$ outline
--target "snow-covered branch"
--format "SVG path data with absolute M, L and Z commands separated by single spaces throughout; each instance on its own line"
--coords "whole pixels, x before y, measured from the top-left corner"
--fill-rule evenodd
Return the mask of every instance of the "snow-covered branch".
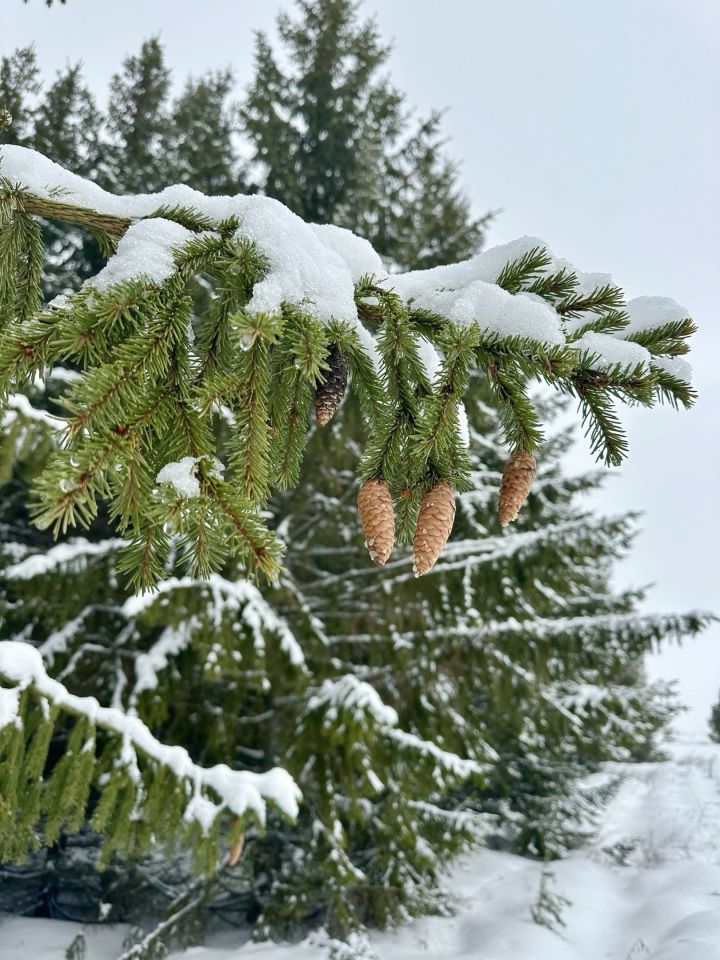
M 186 784 L 188 797 L 185 817 L 196 819 L 204 830 L 208 830 L 219 814 L 225 809 L 236 816 L 252 816 L 260 825 L 265 822 L 267 804 L 271 804 L 291 819 L 297 816 L 300 792 L 288 773 L 278 767 L 261 774 L 246 771 L 233 770 L 223 763 L 206 769 L 194 763 L 185 748 L 160 743 L 141 720 L 114 708 L 102 707 L 95 698 L 74 696 L 60 683 L 47 675 L 38 651 L 30 645 L 15 641 L 1 641 L 0 646 L 0 679 L 13 686 L 0 688 L 0 730 L 9 726 L 19 726 L 23 723 L 19 711 L 20 693 L 27 688 L 44 700 L 47 709 L 54 708 L 63 713 L 85 718 L 92 726 L 119 738 L 122 745 L 119 751 L 119 762 L 140 782 L 139 766 L 148 759 L 169 771 L 175 779 Z

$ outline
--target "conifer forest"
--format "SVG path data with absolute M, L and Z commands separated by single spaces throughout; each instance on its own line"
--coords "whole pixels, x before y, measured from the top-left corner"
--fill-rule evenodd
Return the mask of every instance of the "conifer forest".
M 480 209 L 440 100 L 424 111 L 395 74 L 400 54 L 453 68 L 444 40 L 491 16 L 489 3 L 417 4 L 418 17 L 445 17 L 454 24 L 421 50 L 382 25 L 406 0 L 289 0 L 263 5 L 71 0 L 4 0 L 0 33 L 0 957 L 10 960 L 291 960 L 601 960 L 720 960 L 720 703 L 706 709 L 692 738 L 681 724 L 693 697 L 661 657 L 685 657 L 715 631 L 713 608 L 658 601 L 691 561 L 689 540 L 679 539 L 657 578 L 627 576 L 641 531 L 680 511 L 701 538 L 712 523 L 691 506 L 694 485 L 720 468 L 702 379 L 690 367 L 712 355 L 702 317 L 673 300 L 691 286 L 678 268 L 655 290 L 613 248 L 587 273 L 585 254 L 529 234 L 508 240 L 503 194 Z M 586 150 L 614 164 L 613 131 L 553 109 L 553 91 L 537 89 L 511 121 L 517 129 L 585 124 Z M 619 495 L 634 462 L 637 437 L 645 472 L 677 479 L 645 490 L 656 511 L 608 510 L 608 481 Z M 465 124 L 486 130 L 492 144 L 489 100 L 514 96 L 510 78 L 484 74 Z M 208 38 L 232 29 L 253 37 L 232 60 L 214 50 Z M 705 415 L 705 447 L 690 458 L 674 440 Z M 102 62 L 83 42 L 105 17 L 128 32 L 109 30 Z M 579 248 L 596 228 L 568 181 Z M 647 245 L 648 229 L 628 218 L 626 244 Z M 560 0 L 579 46 L 578 18 L 594 16 Z M 538 194 L 545 189 L 530 148 L 523 162 Z M 208 44 L 184 60 L 194 28 Z M 674 245 L 681 264 L 684 237 L 667 235 L 656 248 Z M 52 30 L 74 43 L 52 56 Z M 699 666 L 720 685 L 720 660 Z

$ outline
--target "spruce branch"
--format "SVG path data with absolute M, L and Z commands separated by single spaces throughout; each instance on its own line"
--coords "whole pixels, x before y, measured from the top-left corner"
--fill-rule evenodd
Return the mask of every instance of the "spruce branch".
M 534 294 L 543 298 L 554 304 L 566 302 L 576 289 L 578 284 L 577 276 L 574 271 L 564 267 L 558 271 L 540 276 L 522 285 L 523 291 Z
M 107 833 L 105 855 L 120 847 L 140 855 L 156 837 L 176 841 L 179 831 L 190 839 L 201 856 L 217 850 L 219 822 L 224 810 L 245 823 L 263 824 L 267 801 L 291 818 L 296 815 L 299 792 L 286 772 L 277 768 L 264 775 L 232 770 L 223 764 L 205 769 L 193 762 L 185 749 L 160 743 L 140 719 L 116 709 L 100 706 L 95 698 L 72 695 L 60 682 L 48 677 L 37 649 L 16 640 L 0 642 L 0 694 L 5 722 L 0 731 L 0 754 L 4 761 L 2 767 L 3 827 L 0 842 L 4 859 L 21 860 L 35 844 L 39 818 L 44 817 L 43 833 L 51 844 L 63 826 L 76 830 L 84 820 L 91 789 L 98 777 L 107 780 L 101 801 L 93 815 L 94 828 Z M 47 775 L 44 771 L 51 735 L 62 718 L 71 728 L 63 756 Z M 104 737 L 104 745 L 98 753 L 96 735 Z
M 53 197 L 46 198 L 33 195 L 26 190 L 19 189 L 7 181 L 0 180 L 0 189 L 13 196 L 18 208 L 27 214 L 51 220 L 67 223 L 101 233 L 116 241 L 125 233 L 132 222 L 131 218 L 104 213 L 99 213 L 90 208 L 77 206 Z
M 431 391 L 422 403 L 422 411 L 417 420 L 415 431 L 409 441 L 414 469 L 422 465 L 417 475 L 430 485 L 442 479 L 449 480 L 454 489 L 463 490 L 468 482 L 466 457 L 462 452 L 458 429 L 458 406 L 467 388 L 479 335 L 478 328 L 474 325 L 466 329 L 456 328 L 450 332 L 446 331 L 443 337 L 445 356 Z
M 556 305 L 557 312 L 563 317 L 568 318 L 578 317 L 585 313 L 611 314 L 615 316 L 623 312 L 625 305 L 624 291 L 613 284 L 605 284 L 587 293 L 574 293 L 563 300 Z
M 568 337 L 568 342 L 573 342 L 579 339 L 587 332 L 614 334 L 619 333 L 626 327 L 628 320 L 627 314 L 623 310 L 611 311 L 592 315 L 585 321 L 576 325 Z
M 511 293 L 516 293 L 525 287 L 537 281 L 538 275 L 550 265 L 551 257 L 545 248 L 539 246 L 533 248 L 519 258 L 510 262 L 503 267 L 496 281 L 497 285 Z
M 697 326 L 690 317 L 658 325 L 646 330 L 631 331 L 626 337 L 628 341 L 636 343 L 644 347 L 654 356 L 667 356 L 672 357 L 685 355 L 689 350 L 688 339 L 697 332 Z
M 580 403 L 582 414 L 582 424 L 590 440 L 591 450 L 598 459 L 602 458 L 609 465 L 620 465 L 627 454 L 628 445 L 626 436 L 611 400 L 601 389 L 585 386 L 580 390 Z
M 689 410 L 696 401 L 698 394 L 686 381 L 662 368 L 653 367 L 655 379 L 654 389 L 659 401 L 668 403 L 677 409 L 681 406 Z
M 502 428 L 507 445 L 514 450 L 521 449 L 530 453 L 536 451 L 544 440 L 538 416 L 527 394 L 525 379 L 506 361 L 485 366 L 492 394 L 500 414 Z
M 166 525 L 179 538 L 180 554 L 189 569 L 208 575 L 237 551 L 252 571 L 278 572 L 279 550 L 258 512 L 273 492 L 297 483 L 309 436 L 307 414 L 332 354 L 335 379 L 322 398 L 322 421 L 326 422 L 348 383 L 360 402 L 368 438 L 360 465 L 361 478 L 386 481 L 397 505 L 401 539 L 407 539 L 424 492 L 442 480 L 462 491 L 469 481 L 468 459 L 459 437 L 461 404 L 474 368 L 486 373 L 506 442 L 514 450 L 535 451 L 543 440 L 542 422 L 527 393 L 533 379 L 579 398 L 595 455 L 615 464 L 627 453 L 614 403 L 691 405 L 695 395 L 680 360 L 695 326 L 686 318 L 639 328 L 637 311 L 631 327 L 622 291 L 609 282 L 588 290 L 588 280 L 537 244 L 502 263 L 498 253 L 425 272 L 359 278 L 349 287 L 350 267 L 329 281 L 324 272 L 344 269 L 345 238 L 325 267 L 318 269 L 324 241 L 285 209 L 261 198 L 228 198 L 213 204 L 197 193 L 197 209 L 176 194 L 162 207 L 149 195 L 127 204 L 133 216 L 118 216 L 119 203 L 93 185 L 98 210 L 80 203 L 87 195 L 72 178 L 34 190 L 18 176 L 0 179 L 0 395 L 15 394 L 54 363 L 68 361 L 80 368 L 79 379 L 61 400 L 67 415 L 64 449 L 54 454 L 36 485 L 36 522 L 59 533 L 96 519 L 99 501 L 107 501 L 109 518 L 129 537 L 133 582 L 148 588 L 161 575 L 167 556 Z M 41 307 L 42 239 L 36 217 L 94 231 L 111 257 L 107 267 L 69 298 Z M 191 463 L 190 490 L 157 489 L 159 474 Z M 26 157 L 20 148 L 10 147 L 10 171 L 22 171 Z M 228 413 L 222 426 L 211 410 Z M 497 274 L 496 289 L 485 278 Z

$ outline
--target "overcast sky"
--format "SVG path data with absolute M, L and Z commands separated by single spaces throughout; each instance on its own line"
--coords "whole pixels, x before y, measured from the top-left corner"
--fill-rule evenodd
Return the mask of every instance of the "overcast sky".
M 462 159 L 464 180 L 477 212 L 502 207 L 489 242 L 503 242 L 524 234 L 543 236 L 554 252 L 585 270 L 610 272 L 630 295 L 668 295 L 686 306 L 701 326 L 691 358 L 701 399 L 692 413 L 663 410 L 625 412 L 631 443 L 631 459 L 597 499 L 598 508 L 610 511 L 643 510 L 642 533 L 633 554 L 618 575 L 623 584 L 655 583 L 647 607 L 658 610 L 720 609 L 720 379 L 717 374 L 720 340 L 717 294 L 720 259 L 720 2 L 714 0 L 393 0 L 365 0 L 364 10 L 376 15 L 383 35 L 395 43 L 391 66 L 394 81 L 422 112 L 444 106 L 451 153 Z M 46 76 L 68 61 L 82 60 L 91 85 L 100 97 L 125 53 L 136 50 L 143 38 L 159 33 L 178 78 L 213 67 L 233 66 L 240 90 L 251 77 L 253 30 L 272 30 L 276 13 L 291 0 L 71 0 L 63 7 L 46 9 L 43 0 L 0 0 L 0 54 L 33 42 Z M 702 727 L 720 688 L 720 628 L 679 651 L 669 651 L 651 664 L 653 674 L 679 678 L 683 695 L 694 709 L 679 728 Z M 572 461 L 578 469 L 591 463 L 581 448 Z

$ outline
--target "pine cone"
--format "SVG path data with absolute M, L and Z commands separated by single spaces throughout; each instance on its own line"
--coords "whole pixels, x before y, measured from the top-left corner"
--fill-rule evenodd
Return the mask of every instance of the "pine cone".
M 413 543 L 413 570 L 417 578 L 432 568 L 439 556 L 452 530 L 456 510 L 454 495 L 450 483 L 446 480 L 441 480 L 426 493 L 421 501 Z
M 329 368 L 324 374 L 324 379 L 318 386 L 316 390 L 315 405 L 316 419 L 319 426 L 326 426 L 333 417 L 345 393 L 348 376 L 348 358 L 335 344 L 330 344 L 327 360 Z
M 230 849 L 228 857 L 228 864 L 233 867 L 239 860 L 244 848 L 245 838 L 245 834 L 243 833 L 239 835 L 237 840 Z
M 365 544 L 374 563 L 382 566 L 386 563 L 392 552 L 395 535 L 395 526 L 392 497 L 387 483 L 381 479 L 372 478 L 364 481 L 358 492 L 357 502 L 360 519 L 365 535 Z
M 536 470 L 536 460 L 531 454 L 523 450 L 518 450 L 509 457 L 504 469 L 499 495 L 498 511 L 501 524 L 505 526 L 516 519 L 529 494 L 534 478 Z

